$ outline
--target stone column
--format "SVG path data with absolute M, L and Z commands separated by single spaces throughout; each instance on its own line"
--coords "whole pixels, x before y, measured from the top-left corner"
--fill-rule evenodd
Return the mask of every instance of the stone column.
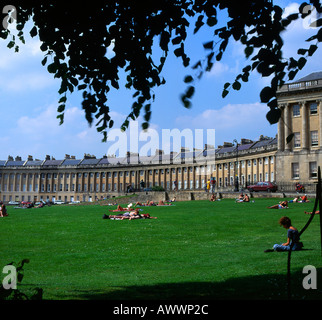
M 308 131 L 309 130 L 308 123 L 308 112 L 306 104 L 306 101 L 302 102 L 301 101 L 302 117 L 302 149 L 308 149 L 308 136 L 309 138 Z
M 284 128 L 284 113 L 285 105 L 281 105 L 280 108 L 281 112 L 281 116 L 278 123 L 278 151 L 284 151 L 285 145 Z
M 321 100 L 317 100 L 317 104 L 319 105 L 319 145 L 322 150 L 322 100 L 320 99 Z
M 291 142 L 287 143 L 286 142 L 286 138 L 291 134 L 291 130 L 290 111 L 290 106 L 291 105 L 287 104 L 284 109 L 284 124 L 285 122 L 284 131 L 284 136 L 285 146 L 285 150 L 290 151 L 292 143 Z

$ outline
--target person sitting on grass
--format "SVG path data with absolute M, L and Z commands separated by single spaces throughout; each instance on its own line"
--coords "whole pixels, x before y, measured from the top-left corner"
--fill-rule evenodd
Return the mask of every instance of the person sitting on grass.
M 266 252 L 273 251 L 278 251 L 301 250 L 303 246 L 303 242 L 300 242 L 300 238 L 298 230 L 294 227 L 292 225 L 291 220 L 289 217 L 283 216 L 285 217 L 280 218 L 279 222 L 280 226 L 284 227 L 287 231 L 287 242 L 280 244 L 274 244 L 273 249 L 266 250 Z
M 3 203 L 0 208 L 0 217 L 4 217 L 8 216 L 7 209 L 6 211 L 6 207 Z
M 242 202 L 244 198 L 244 197 L 243 193 L 241 193 L 238 198 L 239 199 L 234 200 L 237 202 Z
M 288 204 L 287 201 L 280 201 L 282 202 L 278 202 L 280 203 L 266 208 L 270 209 L 286 209 L 288 208 Z
M 237 203 L 244 202 L 250 202 L 250 201 L 249 197 L 246 193 L 244 197 L 243 195 L 243 198 L 240 199 L 240 198 L 237 200 L 236 201 Z
M 213 193 L 211 196 L 210 201 L 214 202 L 215 200 L 216 202 L 216 195 Z
M 303 203 L 310 202 L 308 199 L 306 194 L 303 196 L 301 196 L 301 201 L 299 201 Z

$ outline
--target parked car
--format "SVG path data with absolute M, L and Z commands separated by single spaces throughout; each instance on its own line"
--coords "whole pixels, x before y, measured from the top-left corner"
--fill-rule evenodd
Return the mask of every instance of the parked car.
M 54 200 L 54 204 L 64 204 L 65 202 L 61 200 Z
M 277 185 L 271 182 L 267 181 L 268 182 L 258 182 L 255 184 L 247 186 L 247 188 L 249 191 L 250 192 L 255 191 L 255 192 L 259 191 L 276 192 L 278 188 Z
M 8 204 L 11 205 L 19 205 L 19 202 L 15 201 L 9 201 Z

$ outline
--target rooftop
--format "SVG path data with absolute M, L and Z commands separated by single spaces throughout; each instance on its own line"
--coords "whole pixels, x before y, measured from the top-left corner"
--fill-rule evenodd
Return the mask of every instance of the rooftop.
M 198 149 L 191 151 L 185 148 L 182 149 L 181 152 L 172 152 L 169 154 L 164 154 L 162 150 L 156 154 L 149 156 L 141 156 L 138 154 L 133 155 L 129 153 L 128 156 L 122 157 L 115 157 L 105 156 L 101 158 L 89 157 L 85 154 L 83 159 L 67 158 L 61 160 L 51 159 L 47 155 L 45 160 L 31 160 L 32 158 L 23 161 L 19 156 L 14 160 L 10 155 L 7 160 L 0 160 L 0 168 L 10 167 L 13 168 L 20 167 L 20 168 L 33 166 L 34 167 L 64 167 L 68 166 L 73 167 L 98 166 L 109 166 L 113 167 L 120 166 L 126 166 L 130 164 L 143 164 L 170 163 L 170 159 L 174 163 L 180 163 L 183 161 L 187 161 L 192 160 L 196 162 L 205 160 L 205 157 L 210 160 L 215 158 L 217 155 L 220 158 L 229 156 L 229 153 L 235 153 L 237 150 L 236 146 L 231 143 L 225 143 L 225 146 L 221 146 L 216 149 L 212 146 L 205 146 L 204 150 Z M 238 151 L 245 152 L 248 150 L 251 152 L 270 146 L 274 147 L 277 143 L 276 138 L 262 137 L 257 141 L 242 139 L 238 146 Z
M 293 82 L 287 83 L 280 87 L 277 93 L 284 93 L 290 91 L 298 91 L 310 89 L 322 88 L 322 71 L 317 71 L 319 72 L 314 72 Z

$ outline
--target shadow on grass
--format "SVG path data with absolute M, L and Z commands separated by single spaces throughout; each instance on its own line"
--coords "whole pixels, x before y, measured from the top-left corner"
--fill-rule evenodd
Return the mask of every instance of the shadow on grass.
M 272 274 L 268 275 L 262 275 L 247 277 L 235 278 L 220 282 L 197 282 L 175 283 L 165 283 L 154 285 L 142 285 L 122 287 L 107 287 L 107 291 L 85 290 L 79 290 L 71 292 L 72 299 L 95 300 L 191 300 L 207 300 L 211 299 L 224 300 L 233 299 L 244 300 L 280 300 L 287 299 L 287 289 L 286 274 Z M 306 275 L 301 272 L 303 271 L 293 272 L 291 281 L 292 299 L 322 299 L 322 284 L 321 277 L 317 276 L 317 290 L 304 290 L 302 282 Z M 318 268 L 317 274 L 322 273 L 322 268 Z

